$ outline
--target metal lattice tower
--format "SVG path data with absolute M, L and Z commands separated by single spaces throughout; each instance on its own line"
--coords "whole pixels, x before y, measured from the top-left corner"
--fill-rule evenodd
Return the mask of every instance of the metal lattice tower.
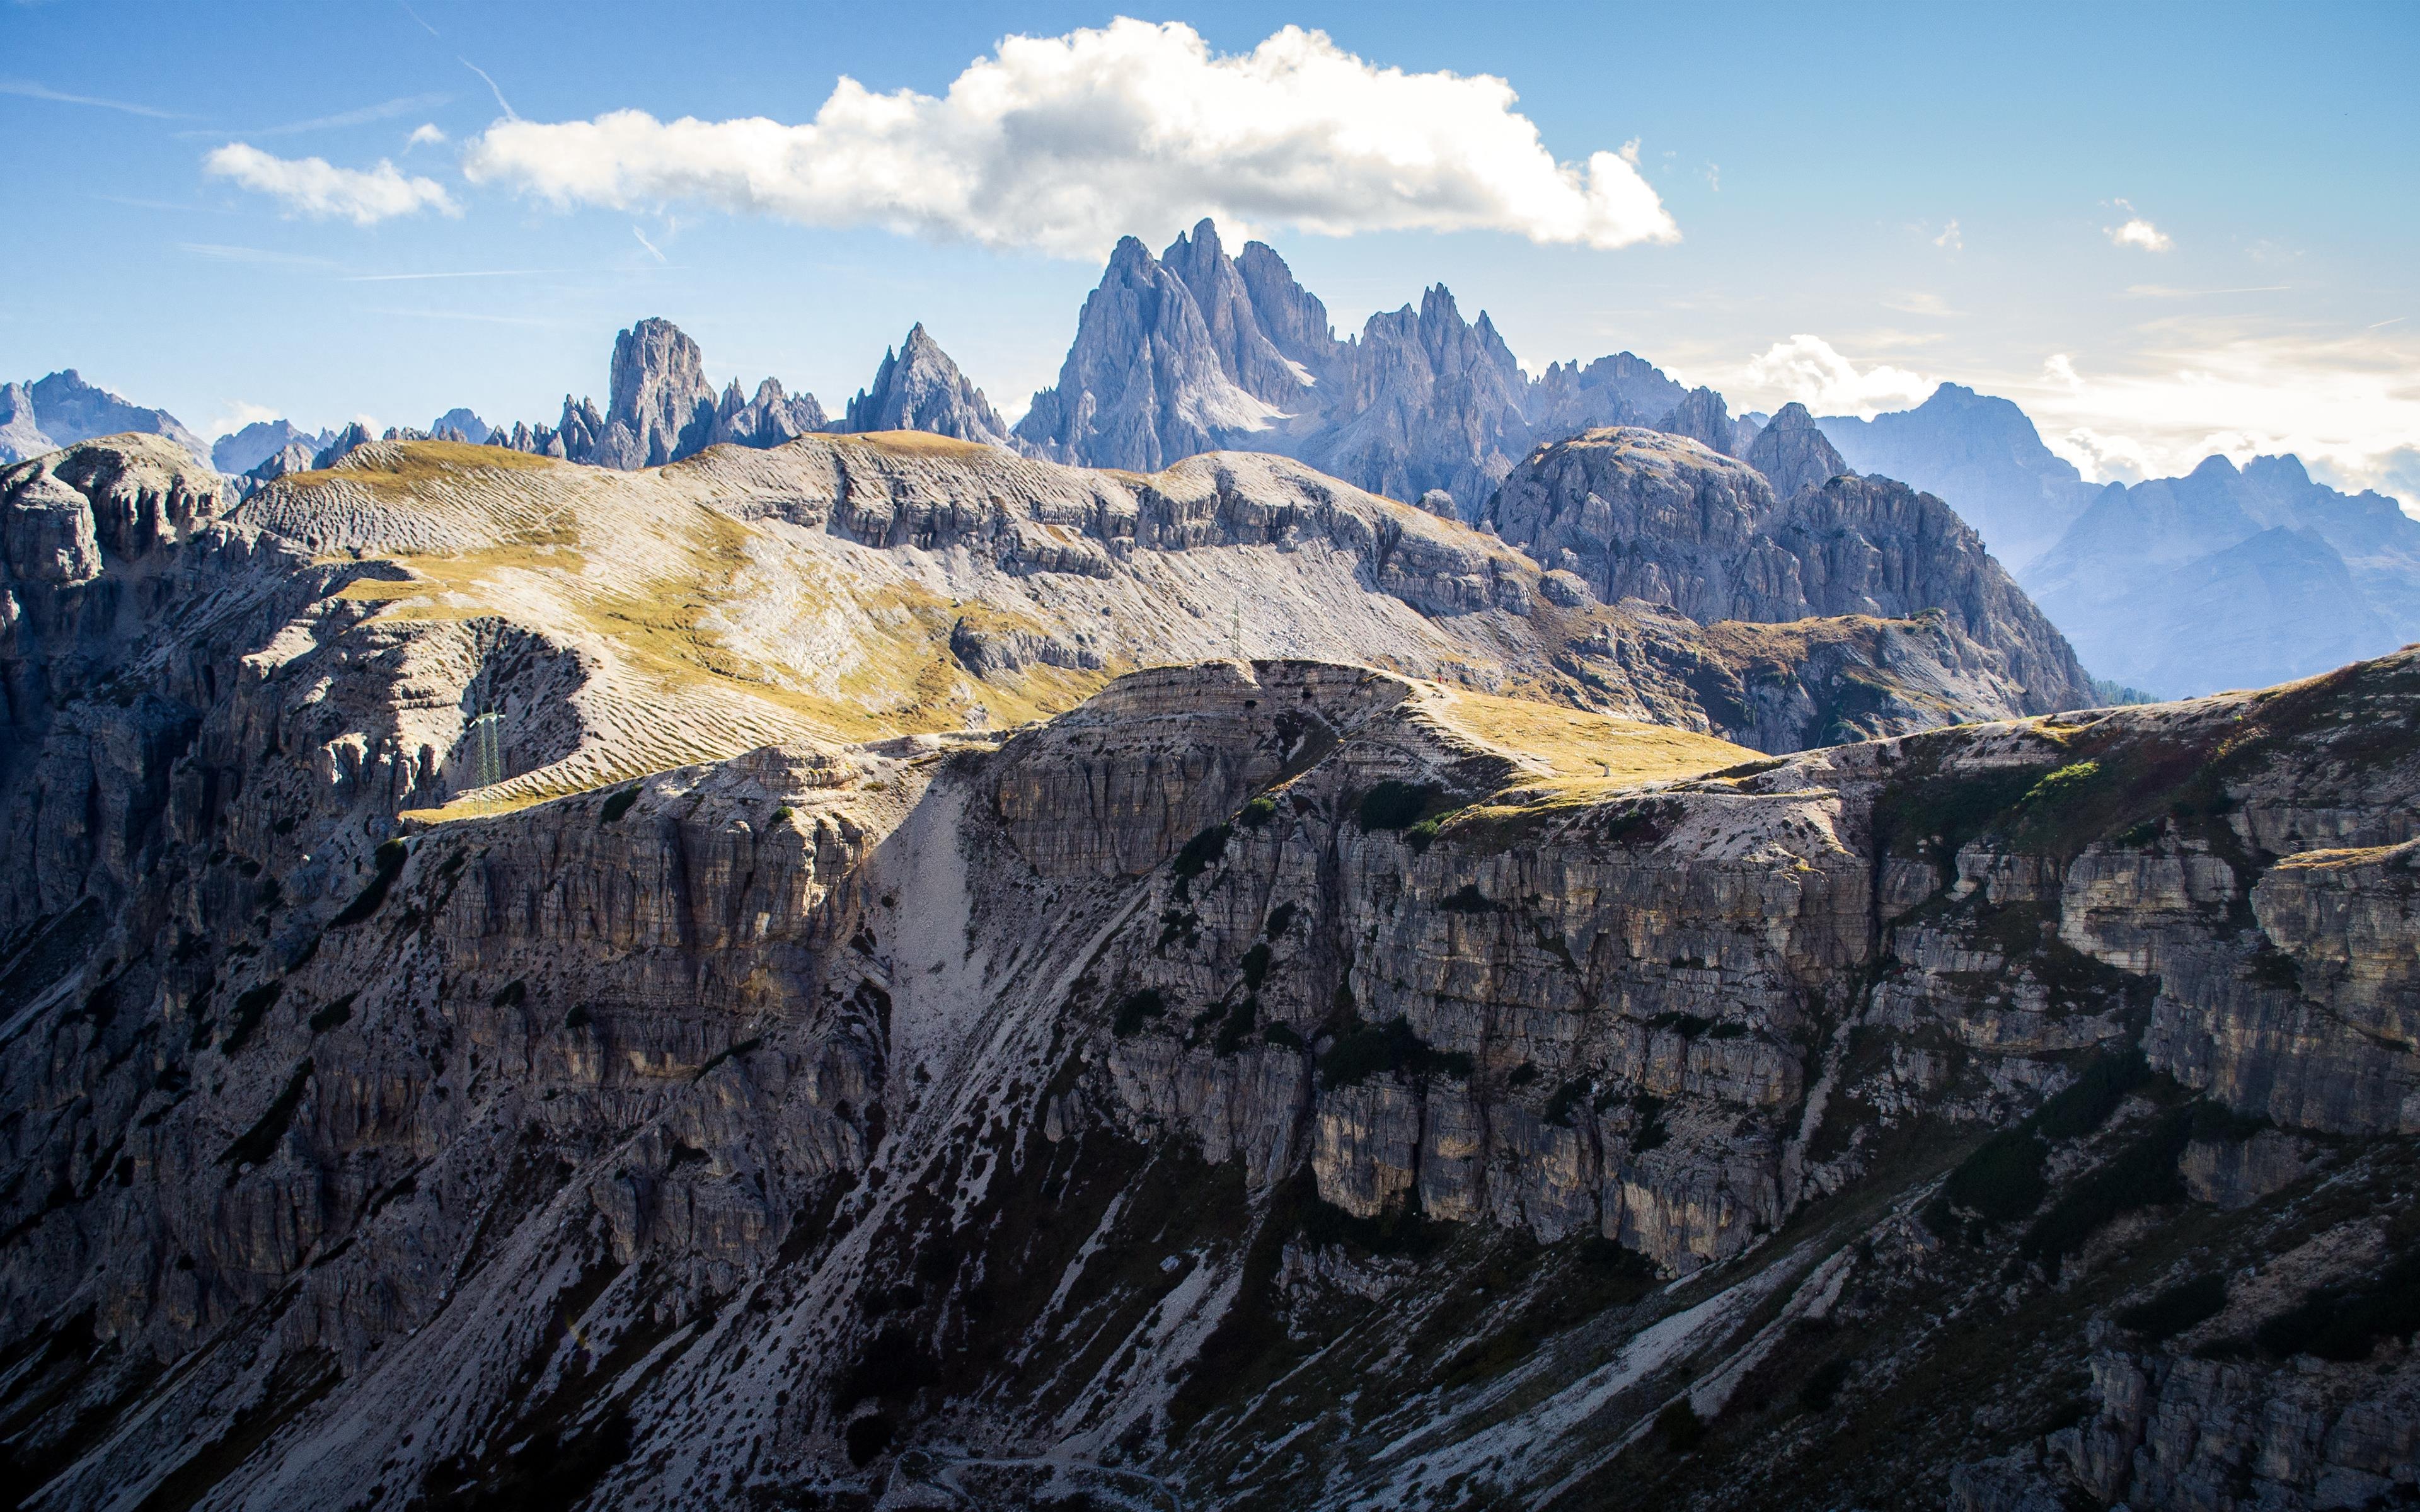
M 481 713 L 473 719 L 471 730 L 480 786 L 491 785 L 503 779 L 504 770 L 501 749 L 501 733 L 502 714 L 489 710 Z

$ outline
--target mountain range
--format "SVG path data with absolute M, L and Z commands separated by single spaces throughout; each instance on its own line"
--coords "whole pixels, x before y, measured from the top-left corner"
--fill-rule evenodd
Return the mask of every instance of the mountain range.
M 1670 430 L 1596 426 L 1517 459 L 1474 527 L 1270 454 L 1208 452 L 1151 471 L 1078 467 L 922 430 L 822 433 L 620 470 L 453 440 L 339 436 L 327 464 L 241 487 L 162 435 L 109 435 L 0 469 L 0 1437 L 14 1497 L 39 1508 L 635 1509 L 1599 1507 L 2322 1509 L 2398 1505 L 2420 1478 L 2414 1186 L 2420 1132 L 2420 652 L 2244 696 L 2090 710 L 2067 645 L 1948 504 L 1897 481 L 1836 472 L 1813 417 L 1784 409 L 1736 455 Z M 615 454 L 675 444 L 709 413 L 628 363 L 602 419 Z M 861 415 L 980 414 L 909 343 Z M 682 363 L 660 331 L 627 340 L 636 358 Z
M 1762 473 L 1777 505 L 1847 472 L 1900 480 L 1948 503 L 2060 626 L 2106 688 L 2182 695 L 2310 673 L 2420 636 L 2420 527 L 2381 494 L 2346 495 L 2309 480 L 2294 458 L 2261 458 L 2242 471 L 2215 459 L 2187 478 L 2096 486 L 2050 449 L 2017 405 L 1947 383 L 1915 409 L 1874 416 L 1731 415 L 1721 393 L 1683 387 L 1630 352 L 1525 373 L 1484 312 L 1470 322 L 1442 285 L 1340 340 L 1323 305 L 1264 242 L 1231 255 L 1206 219 L 1156 257 L 1135 239 L 1121 241 L 1082 309 L 1056 384 L 1037 393 L 1013 427 L 919 324 L 837 415 L 772 378 L 715 389 L 697 344 L 665 319 L 640 320 L 615 340 L 604 405 L 566 395 L 556 423 L 493 427 L 465 409 L 386 439 L 455 438 L 621 470 L 661 465 L 721 444 L 768 448 L 807 434 L 920 430 L 1078 466 L 1152 471 L 1204 452 L 1250 451 L 1294 457 L 1348 484 L 1470 523 L 1487 520 L 1497 490 L 1524 457 L 1597 426 L 1639 426 L 1688 437 Z M 0 457 L 20 456 L 115 429 L 168 434 L 202 455 L 203 445 L 164 411 L 143 410 L 68 373 L 0 390 Z M 252 424 L 206 450 L 213 466 L 252 486 L 335 461 L 373 436 L 366 427 L 312 433 L 280 421 Z
M 1866 421 L 1828 416 L 1818 423 L 1851 467 L 1900 478 L 1953 502 L 2101 676 L 2170 697 L 2257 686 L 2310 674 L 2420 640 L 2420 522 L 2379 492 L 2349 494 L 2312 481 L 2299 458 L 2258 456 L 2242 467 L 2213 455 L 2185 477 L 2095 486 L 2043 444 L 2033 424 L 2014 404 L 1945 383 L 1919 408 Z

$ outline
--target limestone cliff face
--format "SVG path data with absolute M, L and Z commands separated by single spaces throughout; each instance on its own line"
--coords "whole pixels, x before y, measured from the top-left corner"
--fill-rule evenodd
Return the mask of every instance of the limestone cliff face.
M 1070 716 L 1007 739 L 788 746 L 503 815 L 414 829 L 339 879 L 272 897 L 216 848 L 326 842 L 346 812 L 281 804 L 267 763 L 217 819 L 173 806 L 158 823 L 153 877 L 40 923 L 8 964 L 7 1347 L 38 1346 L 9 1401 L 53 1505 L 99 1505 L 133 1486 L 244 1504 L 519 1494 L 532 1473 L 497 1447 L 550 1433 L 557 1495 L 596 1505 L 749 1504 L 766 1493 L 866 1497 L 936 1474 L 994 1502 L 1147 1481 L 1212 1504 L 1325 1504 L 1477 1463 L 1504 1493 L 1819 1497 L 1895 1462 L 1818 1470 L 1762 1393 L 1851 1337 L 1863 1364 L 1827 1389 L 1885 1403 L 1968 1349 L 1923 1323 L 1972 1286 L 2006 1330 L 2042 1332 L 2041 1390 L 2088 1347 L 2062 1297 L 2156 1292 L 2163 1252 L 2095 1237 L 2181 1222 L 2230 1255 L 2288 1228 L 2315 1246 L 2202 1329 L 2242 1328 L 2376 1262 L 2358 1206 L 2314 1225 L 2265 1196 L 2310 1180 L 2289 1141 L 2366 1136 L 2365 1162 L 2400 1160 L 2413 1119 L 2411 742 L 2420 674 L 2405 658 L 2262 697 L 1975 728 L 1743 764 L 1718 744 L 1324 663 L 1213 664 L 1127 677 Z M 2209 1437 L 2125 1460 L 2173 1396 L 2273 1425 L 2293 1391 L 2257 1355 L 2219 1374 L 2142 1347 L 2104 1369 L 2082 1427 L 1931 1444 L 1921 1475 L 1984 1507 L 2064 1486 L 2185 1506 Z M 2313 1432 L 2367 1435 L 2269 1475 L 2273 1505 L 2316 1506 L 2349 1473 L 2393 1483 L 2412 1442 L 2403 1398 L 2346 1378 L 2308 1409 Z M 1413 1443 L 1385 1405 L 1265 1399 L 1253 1381 L 1336 1370 L 1428 1398 Z M 1956 1162 L 1994 1127 L 2036 1142 L 2063 1184 L 2010 1197 Z M 1677 1392 L 1739 1452 L 1670 1463 L 1628 1446 Z M 2221 1201 L 2105 1180 L 2151 1159 Z M 2260 1116 L 2289 1140 L 2255 1169 L 2230 1122 Z M 1327 1446 L 1290 1467 L 1264 1447 L 1310 1424 Z
M 897 350 L 887 352 L 870 389 L 861 392 L 848 405 L 844 429 L 854 432 L 902 430 L 922 431 L 981 443 L 1005 446 L 1012 442 L 1008 428 L 984 396 L 918 323 Z
M 1886 479 L 1811 478 L 1837 456 L 1785 463 L 1776 434 L 1822 442 L 1821 434 L 1778 417 L 1759 440 L 1769 464 L 1808 480 L 1784 501 L 1755 469 L 1676 434 L 1633 429 L 1598 430 L 1539 450 L 1514 472 L 1489 506 L 1488 524 L 1545 567 L 1575 573 L 1607 603 L 1632 597 L 1669 606 L 1702 624 L 1730 619 L 1785 623 L 1812 615 L 1866 614 L 1902 616 L 1938 608 L 1968 637 L 1995 653 L 2036 713 L 2091 702 L 2089 683 L 2065 641 L 1946 504 Z
M 65 453 L 3 473 L 11 731 L 0 775 L 12 839 L 0 927 L 0 1396 L 18 1476 L 48 1504 L 733 1506 L 1158 1498 L 1218 1507 L 1405 1504 L 1439 1486 L 1538 1505 L 1960 1504 L 2331 1506 L 2411 1483 L 2419 1438 L 2399 1297 L 2420 1087 L 2413 926 L 2420 656 L 2250 696 L 1926 731 L 1767 759 L 1693 732 L 1336 659 L 1213 660 L 1125 674 L 1058 717 L 991 733 L 794 728 L 770 745 L 557 795 L 473 782 L 484 704 L 564 782 L 708 696 L 664 671 L 685 635 L 748 647 L 741 612 L 620 631 L 701 539 L 823 543 L 790 563 L 951 563 L 942 587 L 1039 581 L 1095 610 L 1136 566 L 1350 554 L 1402 612 L 1508 632 L 1563 612 L 1539 571 L 1478 535 L 1262 459 L 1212 458 L 1138 483 L 934 441 L 912 452 L 841 438 L 626 476 L 376 441 L 317 483 L 280 482 L 230 515 L 211 478 L 146 442 Z M 1592 622 L 1603 670 L 1647 669 L 1777 721 L 1876 666 L 1981 652 L 1946 624 L 1689 626 L 1651 614 Z M 938 654 L 1084 671 L 1074 629 L 984 620 L 965 591 Z M 1829 1455 L 1833 1413 L 1896 1427 L 1852 1457 Z

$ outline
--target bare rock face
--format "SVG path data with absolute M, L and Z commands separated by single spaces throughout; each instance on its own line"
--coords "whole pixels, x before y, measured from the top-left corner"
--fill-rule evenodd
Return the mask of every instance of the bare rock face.
M 208 462 L 211 448 L 167 411 L 135 405 L 114 393 L 85 381 L 75 369 L 66 369 L 26 383 L 13 382 L 0 385 L 0 463 L 14 462 L 98 437 L 121 433 L 162 436 L 197 461 Z
M 1457 517 L 1473 520 L 1500 480 L 1531 446 L 1595 425 L 1642 424 L 1668 410 L 1681 391 L 1650 364 L 1625 352 L 1581 365 L 1559 363 L 1535 381 L 1523 371 L 1485 314 L 1466 321 L 1443 285 L 1425 290 L 1419 304 L 1373 316 L 1355 340 L 1339 342 L 1320 301 L 1302 287 L 1275 251 L 1255 241 L 1231 260 L 1207 219 L 1155 258 L 1132 238 L 1121 243 L 1084 312 L 1056 388 L 1040 393 L 1016 433 L 1028 449 L 1057 461 L 1154 470 L 1200 451 L 1239 447 L 1297 456 L 1360 487 L 1409 501 L 1435 490 L 1452 498 Z
M 1730 416 L 1724 396 L 1702 385 L 1691 391 L 1652 426 L 1655 429 L 1690 438 L 1716 453 L 1745 459 L 1746 448 L 1741 438 L 1744 426 Z
M 1011 445 L 1009 429 L 982 393 L 918 323 L 898 349 L 887 353 L 871 387 L 849 401 L 844 429 L 850 432 L 917 430 L 995 446 Z
M 1444 488 L 1466 510 L 1475 508 L 1528 445 L 1530 432 L 1524 410 L 1530 382 L 1483 311 L 1476 324 L 1465 320 L 1444 285 L 1424 290 L 1420 305 L 1372 316 L 1355 349 L 1349 379 L 1342 383 L 1321 433 L 1305 440 L 1300 454 L 1323 468 L 1392 497 L 1415 498 L 1431 487 Z
M 704 375 L 702 351 L 696 343 L 668 320 L 650 316 L 617 334 L 609 370 L 609 401 L 601 411 L 592 400 L 566 395 L 559 424 L 552 427 L 520 422 L 455 438 L 519 452 L 628 471 L 677 462 L 717 443 L 768 449 L 825 427 L 829 419 L 813 394 L 788 395 L 777 380 L 768 378 L 747 397 L 735 378 L 719 396 Z
M 1076 677 L 1139 583 L 1169 622 L 1182 587 L 1229 574 L 1264 602 L 1363 600 L 1342 639 L 1423 634 L 1442 673 L 1566 616 L 1571 639 L 1519 643 L 1578 687 L 1695 687 L 1771 709 L 1986 650 L 1942 616 L 1711 625 L 1559 599 L 1501 543 L 1273 457 L 1206 456 L 1140 481 L 947 440 L 820 437 L 623 475 L 464 445 L 380 441 L 227 510 L 220 478 L 157 440 L 79 447 L 0 472 L 8 734 L 0 779 L 13 862 L 0 888 L 0 1398 L 19 1480 L 42 1504 L 743 1506 L 1147 1499 L 1214 1507 L 1420 1504 L 1444 1482 L 1514 1504 L 2051 1507 L 2363 1504 L 2415 1480 L 2408 1229 L 2420 1119 L 2412 852 L 2420 843 L 2420 652 L 2254 695 L 1973 723 L 1764 759 L 1699 733 L 1335 658 L 1210 656 L 1106 678 L 1071 709 L 1001 731 L 807 729 L 644 775 L 581 761 L 641 751 L 698 699 L 812 698 L 775 633 L 839 657 L 814 609 L 862 591 L 969 679 Z M 1695 517 L 1760 538 L 1756 474 L 1668 436 L 1693 456 Z M 484 708 L 518 741 L 555 741 L 538 784 L 465 788 Z M 1842 525 L 1803 516 L 1802 582 L 1850 572 Z M 1896 1426 L 1842 1455 L 1827 1418 Z M 701 641 L 738 672 L 669 673 Z
M 1016 435 L 1038 455 L 1063 462 L 1155 471 L 1190 455 L 1215 450 L 1266 424 L 1277 411 L 1223 370 L 1218 344 L 1185 279 L 1131 238 L 1125 238 L 1112 255 L 1101 285 L 1088 298 L 1056 387 L 1037 393 Z M 1219 309 L 1230 345 L 1244 339 L 1232 301 Z M 1213 237 L 1188 264 L 1223 257 Z
M 1839 477 L 1779 502 L 1761 472 L 1670 432 L 1600 430 L 1541 450 L 1511 476 L 1491 504 L 1487 523 L 1545 567 L 1576 572 L 1606 603 L 1633 597 L 1669 606 L 1701 624 L 1731 619 L 1787 623 L 1812 615 L 1871 614 L 1899 617 L 1939 609 L 1971 640 L 1993 650 L 2036 713 L 2090 702 L 2089 683 L 2064 640 L 1946 505 L 1888 480 Z M 1772 457 L 1775 433 L 1816 435 L 1779 417 L 1758 441 Z
M 1803 489 L 1821 486 L 1851 471 L 1819 428 L 1803 404 L 1792 402 L 1776 412 L 1741 455 L 1767 478 L 1778 499 L 1791 500 Z
M 609 403 L 593 458 L 579 458 L 626 470 L 660 465 L 698 451 L 710 440 L 714 426 L 716 393 L 704 375 L 702 352 L 695 343 L 668 321 L 650 316 L 617 335 L 611 363 Z

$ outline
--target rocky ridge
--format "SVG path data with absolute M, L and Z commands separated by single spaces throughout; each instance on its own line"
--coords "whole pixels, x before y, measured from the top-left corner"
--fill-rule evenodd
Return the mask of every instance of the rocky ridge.
M 2060 634 L 1988 554 L 1977 535 L 1944 503 L 1890 480 L 1825 473 L 1838 461 L 1797 406 L 1777 414 L 1754 443 L 1773 471 L 1803 479 L 1797 493 L 1778 498 L 1762 471 L 1673 433 L 1630 428 L 1595 430 L 1541 448 L 1510 475 L 1488 506 L 1488 528 L 1546 567 L 1577 578 L 1601 602 L 1640 600 L 1668 606 L 1703 625 L 1727 620 L 1785 622 L 1821 615 L 1945 613 L 1963 635 L 1995 654 L 2034 713 L 2092 702 L 2089 681 Z
M 468 712 L 460 667 L 524 698 L 582 662 L 434 577 L 436 558 L 497 552 L 496 520 L 634 544 L 605 583 L 721 519 L 934 548 L 1068 551 L 1094 536 L 986 527 L 918 453 L 834 439 L 626 476 L 517 459 L 501 487 L 433 443 L 373 443 L 318 483 L 287 480 L 225 517 L 208 483 L 147 442 L 80 450 L 0 477 L 10 579 L 11 832 L 42 836 L 1 913 L 1 1408 L 21 1477 L 46 1504 L 470 1505 L 1037 1504 L 1342 1505 L 1383 1502 L 1823 1506 L 1924 1496 L 1995 1511 L 2081 1495 L 2142 1506 L 2323 1506 L 2411 1485 L 2419 1429 L 2398 1315 L 2344 1314 L 2397 1273 L 2420 1083 L 2412 852 L 2420 842 L 2420 658 L 2405 656 L 2261 695 L 1970 726 L 1762 760 L 1703 736 L 1358 666 L 1270 657 L 1137 671 L 1051 721 L 1001 735 L 791 736 L 758 750 L 502 813 L 396 825 L 425 793 L 410 733 L 356 747 L 342 722 L 364 712 L 440 731 Z M 1278 463 L 1254 481 L 1153 484 L 1128 537 L 1264 530 Z M 1388 519 L 1433 563 L 1469 532 L 1334 494 L 1323 530 Z M 1121 481 L 980 455 L 1069 508 L 1104 508 Z M 1468 573 L 1404 579 L 1443 603 Z
M 1155 258 L 1137 239 L 1122 239 L 1084 311 L 1056 386 L 1037 393 L 1016 436 L 1034 455 L 1082 465 L 1153 470 L 1197 452 L 1236 448 L 1292 455 L 1370 491 L 1413 501 L 1435 490 L 1450 495 L 1460 517 L 1473 520 L 1498 481 L 1532 445 L 1598 424 L 1644 424 L 1670 411 L 1683 392 L 1651 365 L 1626 353 L 1581 364 L 1556 364 L 1536 380 L 1524 372 L 1484 313 L 1466 321 L 1443 285 L 1426 290 L 1419 306 L 1373 316 L 1356 338 L 1339 341 L 1319 301 L 1304 290 L 1274 250 L 1255 241 L 1231 259 L 1207 219 Z
M 0 384 L 0 464 L 11 463 L 101 436 L 122 432 L 163 436 L 199 461 L 208 462 L 211 448 L 165 410 L 139 407 L 113 393 L 86 382 L 75 369 L 66 369 L 31 381 Z
M 1003 447 L 1013 444 L 1008 427 L 981 393 L 918 323 L 896 350 L 887 351 L 871 387 L 849 401 L 842 429 L 848 432 L 917 431 Z

